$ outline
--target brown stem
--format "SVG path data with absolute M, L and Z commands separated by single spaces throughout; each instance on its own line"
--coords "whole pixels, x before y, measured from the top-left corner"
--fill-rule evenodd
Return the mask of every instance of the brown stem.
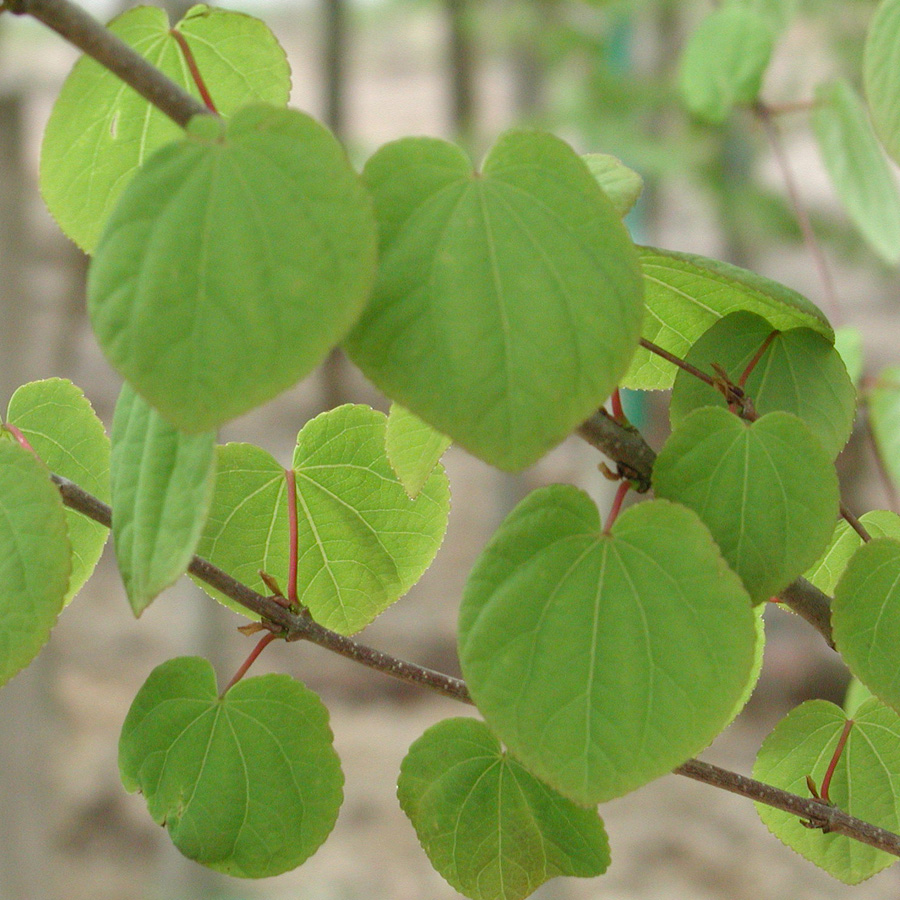
M 81 8 L 68 0 L 6 0 L 5 8 L 18 15 L 30 15 L 61 35 L 65 40 L 77 47 L 115 74 L 183 128 L 194 115 L 211 113 L 202 104 L 152 65 L 148 61 Z
M 277 638 L 278 634 L 274 632 L 267 632 L 257 643 L 248 656 L 240 666 L 219 696 L 223 698 L 234 685 L 241 680 L 248 670 L 268 644 Z
M 871 536 L 860 521 L 849 509 L 842 501 L 840 507 L 840 514 L 857 533 L 861 537 L 863 541 L 867 543 L 872 540 Z
M 583 439 L 617 463 L 618 471 L 621 476 L 628 478 L 639 493 L 643 493 L 650 489 L 653 467 L 656 458 L 656 454 L 633 425 L 617 423 L 602 407 L 578 428 L 578 433 Z
M 744 389 L 748 378 L 752 373 L 773 340 L 780 333 L 774 329 L 765 339 L 742 373 L 737 383 L 738 388 Z
M 673 364 L 697 378 L 712 387 L 717 389 L 716 380 L 696 367 L 645 338 L 640 338 L 640 345 L 649 351 Z
M 620 389 L 616 388 L 613 392 L 610 399 L 613 418 L 620 423 L 624 423 L 626 420 L 622 405 Z
M 604 534 L 609 534 L 617 518 L 622 506 L 625 497 L 631 486 L 629 482 L 623 479 L 619 484 L 609 513 L 607 519 Z
M 191 49 L 185 37 L 175 27 L 168 32 L 178 44 L 187 65 L 192 78 L 208 110 L 214 114 L 218 115 L 218 111 L 203 78 Z
M 821 798 L 824 803 L 831 804 L 830 795 L 830 787 L 833 776 L 849 736 L 850 731 L 854 723 L 854 719 L 848 719 L 845 723 L 834 752 L 822 781 L 821 790 Z

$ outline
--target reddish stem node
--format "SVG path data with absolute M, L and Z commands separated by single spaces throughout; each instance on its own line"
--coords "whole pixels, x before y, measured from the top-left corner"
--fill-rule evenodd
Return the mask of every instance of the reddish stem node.
M 206 107 L 213 113 L 219 114 L 197 65 L 195 58 L 189 45 L 184 36 L 175 27 L 169 32 L 178 44 L 195 84 Z
M 9 423 L 4 423 L 0 428 L 13 435 L 16 441 L 26 450 L 30 452 L 37 457 L 38 455 L 19 428 Z
M 611 395 L 611 401 L 612 415 L 615 420 L 620 423 L 626 422 L 623 410 L 620 392 L 619 388 L 616 388 Z
M 297 589 L 298 552 L 298 526 L 296 481 L 294 469 L 285 469 L 285 475 L 287 486 L 287 499 L 289 523 L 289 559 L 288 592 L 287 597 L 289 604 L 293 606 L 299 604 Z
M 632 484 L 627 480 L 623 479 L 619 484 L 608 517 L 604 531 L 604 534 L 609 534 L 617 518 L 622 506 L 625 497 Z
M 221 693 L 220 697 L 224 697 L 228 692 L 237 682 L 241 680 L 248 670 L 268 644 L 272 642 L 278 635 L 274 632 L 269 632 L 259 640 L 254 648 L 235 673 L 232 678 Z

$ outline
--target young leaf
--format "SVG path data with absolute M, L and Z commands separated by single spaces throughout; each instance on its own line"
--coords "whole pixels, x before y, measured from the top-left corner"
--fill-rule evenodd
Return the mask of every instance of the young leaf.
M 269 877 L 296 868 L 317 850 L 334 826 L 342 800 L 343 778 L 325 708 L 315 693 L 287 675 L 271 675 L 241 680 L 221 699 L 217 694 L 215 675 L 208 661 L 195 657 L 168 660 L 154 670 L 136 696 L 123 725 L 119 746 L 119 770 L 126 790 L 143 792 L 152 818 L 165 827 L 176 847 L 187 857 L 229 875 L 250 878 Z
M 865 93 L 874 127 L 888 153 L 895 162 L 900 162 L 900 87 L 896 75 L 900 61 L 900 0 L 882 0 L 875 13 L 869 27 L 864 52 L 863 69 Z
M 502 750 L 500 744 L 483 723 L 472 718 L 453 718 L 432 726 L 412 745 L 401 766 L 398 788 L 399 803 L 412 823 L 420 841 L 433 866 L 453 888 L 473 900 L 522 900 L 551 878 L 562 876 L 594 877 L 606 871 L 610 861 L 608 840 L 597 810 L 580 808 L 537 780 Z
M 824 337 L 807 328 L 798 328 L 773 334 L 772 326 L 760 316 L 746 312 L 735 312 L 718 321 L 695 344 L 684 358 L 705 373 L 716 375 L 712 362 L 722 367 L 736 385 L 748 366 L 765 346 L 744 386 L 759 414 L 780 410 L 793 413 L 805 422 L 831 458 L 835 458 L 845 445 L 851 433 L 856 410 L 856 393 L 839 353 Z M 681 369 L 675 379 L 670 408 L 670 420 L 674 428 L 690 411 L 703 406 L 727 406 L 722 393 Z
M 442 541 L 449 510 L 449 486 L 443 467 L 436 466 L 414 501 L 392 470 L 385 451 L 386 416 L 367 407 L 346 405 L 321 415 L 306 424 L 299 434 L 293 462 L 296 483 L 299 537 L 298 598 L 317 622 L 345 634 L 357 632 L 410 589 L 430 564 Z M 261 568 L 287 590 L 289 547 L 286 484 L 283 468 L 264 451 L 246 444 L 230 444 L 220 448 L 215 495 L 198 553 L 256 590 L 269 593 L 258 573 Z
M 851 326 L 843 326 L 835 330 L 834 339 L 834 346 L 842 358 L 848 374 L 854 386 L 858 386 L 863 373 L 863 347 L 862 334 L 858 328 Z
M 613 204 L 620 216 L 624 217 L 635 205 L 643 188 L 643 180 L 639 174 L 623 164 L 619 159 L 612 155 L 600 153 L 592 153 L 581 156 L 589 170 Z
M 390 408 L 386 428 L 386 453 L 394 471 L 406 489 L 410 497 L 414 499 L 451 443 L 451 439 L 439 433 L 399 404 L 393 403 Z
M 86 55 L 78 61 L 63 86 L 47 124 L 41 152 L 40 185 L 44 199 L 63 231 L 86 252 L 93 253 L 103 227 L 118 199 L 138 168 L 157 148 L 184 135 L 179 127 L 100 64 Z M 253 17 L 197 4 L 171 31 L 165 10 L 144 5 L 126 11 L 109 24 L 110 30 L 194 96 L 200 96 L 173 30 L 185 40 L 213 96 L 219 114 L 229 117 L 242 105 L 261 101 L 284 107 L 290 92 L 290 72 L 284 52 L 266 25 Z
M 709 122 L 723 123 L 735 105 L 753 103 L 756 99 L 773 47 L 773 33 L 765 20 L 750 9 L 732 4 L 723 7 L 708 15 L 694 31 L 683 51 L 680 65 L 679 82 L 684 101 L 692 113 Z
M 771 412 L 750 425 L 723 409 L 701 408 L 687 416 L 669 438 L 658 457 L 653 472 L 655 495 L 681 503 L 695 511 L 709 528 L 729 565 L 741 578 L 755 603 L 763 602 L 789 584 L 819 558 L 832 533 L 839 509 L 838 481 L 832 462 L 808 428 L 794 414 Z
M 897 648 L 900 644 L 900 541 L 890 538 L 876 538 L 860 547 L 849 561 L 836 587 L 832 609 L 832 622 L 835 645 L 851 672 L 878 697 L 896 710 L 900 710 L 900 668 L 897 664 Z
M 873 249 L 889 264 L 900 262 L 900 197 L 894 177 L 887 165 L 880 146 L 874 134 L 863 104 L 850 84 L 843 80 L 817 86 L 812 122 L 821 155 L 836 191 L 850 218 Z
M 875 383 L 868 393 L 869 420 L 879 457 L 894 486 L 900 486 L 900 367 L 888 367 L 881 371 Z
M 663 501 L 644 502 L 620 515 L 609 534 L 601 532 L 597 509 L 584 493 L 566 484 L 536 490 L 508 516 L 475 565 L 465 590 L 459 621 L 459 650 L 462 669 L 476 704 L 495 733 L 528 770 L 573 801 L 587 806 L 622 795 L 665 773 L 707 745 L 731 719 L 754 670 L 756 627 L 750 600 L 736 576 L 726 566 L 707 529 L 691 510 Z
M 636 253 L 616 211 L 577 154 L 560 140 L 548 134 L 511 132 L 501 136 L 478 174 L 458 147 L 435 139 L 402 139 L 380 149 L 366 164 L 363 176 L 373 194 L 380 231 L 380 268 L 374 296 L 346 345 L 351 358 L 388 395 L 480 458 L 510 472 L 526 467 L 559 442 L 606 399 L 626 369 L 638 343 L 643 307 Z
M 800 327 L 810 328 L 833 342 L 834 335 L 823 314 L 807 299 L 786 287 L 756 274 L 712 259 L 646 247 L 640 249 L 641 263 L 645 283 L 647 312 L 642 336 L 678 356 L 684 357 L 696 340 L 720 318 L 739 309 L 753 312 L 767 320 L 773 328 L 782 331 Z M 655 390 L 672 387 L 677 368 L 640 347 L 621 385 L 637 389 Z
M 746 9 L 758 15 L 766 24 L 776 36 L 788 26 L 796 11 L 797 0 L 725 0 L 723 5 Z
M 815 565 L 805 573 L 804 577 L 829 596 L 833 595 L 837 584 L 849 561 L 863 542 L 861 536 L 842 518 L 837 522 L 830 542 L 825 552 Z M 863 514 L 859 519 L 871 537 L 888 537 L 900 541 L 900 516 L 892 512 L 884 510 L 871 510 Z
M 849 717 L 855 716 L 862 704 L 875 697 L 864 684 L 854 677 L 851 677 L 845 695 L 843 706 L 845 714 Z
M 14 392 L 8 405 L 7 420 L 18 428 L 50 471 L 68 479 L 104 502 L 110 500 L 110 442 L 103 425 L 80 388 L 66 379 L 51 378 L 22 385 Z M 108 528 L 67 507 L 65 515 L 72 557 L 71 572 L 64 604 L 69 603 L 91 575 L 100 557 L 108 536 Z
M 369 199 L 339 144 L 326 129 L 302 113 L 258 105 L 242 108 L 219 138 L 196 133 L 155 153 L 134 178 L 109 221 L 94 257 L 88 280 L 89 312 L 99 343 L 110 362 L 161 415 L 185 432 L 207 431 L 268 400 L 311 371 L 346 333 L 365 304 L 375 267 L 375 228 Z
M 112 432 L 112 531 L 119 568 L 134 615 L 138 616 L 157 595 L 183 574 L 192 557 L 205 523 L 212 496 L 215 474 L 215 431 L 188 436 L 167 423 L 126 384 L 121 391 L 114 416 Z
M 830 799 L 840 810 L 892 831 L 900 826 L 900 750 L 900 717 L 876 700 L 869 700 L 857 709 L 829 788 Z M 808 796 L 807 775 L 820 787 L 848 718 L 840 708 L 824 700 L 811 700 L 799 705 L 781 721 L 763 743 L 753 770 L 753 777 L 800 796 Z M 897 861 L 897 857 L 842 835 L 824 833 L 819 829 L 805 827 L 797 816 L 762 804 L 756 804 L 760 818 L 770 831 L 788 846 L 836 878 L 848 884 L 857 884 Z
M 46 642 L 65 601 L 71 569 L 71 550 L 67 535 L 66 518 L 59 492 L 50 480 L 47 467 L 30 452 L 8 440 L 0 439 L 0 685 L 4 683 L 29 664 Z

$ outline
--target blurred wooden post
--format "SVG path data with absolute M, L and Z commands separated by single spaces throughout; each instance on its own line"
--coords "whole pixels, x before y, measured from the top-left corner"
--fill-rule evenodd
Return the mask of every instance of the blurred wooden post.
M 455 138 L 467 148 L 472 147 L 476 134 L 475 48 L 471 33 L 470 18 L 471 12 L 469 0 L 444 0 L 449 42 L 448 68 L 451 126 Z

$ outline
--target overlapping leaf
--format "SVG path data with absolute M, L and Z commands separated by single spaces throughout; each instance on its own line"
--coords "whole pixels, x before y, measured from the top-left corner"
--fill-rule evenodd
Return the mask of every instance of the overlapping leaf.
M 773 33 L 765 19 L 747 6 L 731 3 L 709 14 L 694 31 L 682 53 L 679 76 L 680 90 L 687 106 L 694 114 L 712 123 L 722 123 L 736 104 L 751 104 L 757 97 L 773 46 Z
M 894 264 L 900 261 L 900 197 L 894 177 L 887 165 L 881 148 L 874 134 L 863 104 L 850 84 L 841 80 L 818 86 L 812 121 L 820 152 L 834 187 L 850 218 L 870 245 L 886 262 Z
M 882 371 L 868 393 L 869 419 L 877 450 L 882 463 L 894 485 L 900 488 L 900 367 L 888 367 Z
M 725 0 L 724 5 L 747 9 L 757 14 L 776 35 L 787 27 L 796 11 L 797 0 Z
M 433 866 L 458 891 L 473 900 L 521 900 L 551 878 L 565 875 L 590 877 L 602 874 L 609 865 L 609 844 L 597 811 L 581 808 L 541 783 L 501 750 L 500 744 L 483 723 L 473 719 L 459 718 L 444 720 L 427 730 L 411 747 L 402 764 L 398 786 L 398 798 Z
M 900 668 L 897 664 L 897 648 L 900 644 L 900 541 L 886 537 L 875 539 L 859 548 L 849 561 L 836 587 L 832 609 L 832 622 L 835 645 L 851 672 L 878 697 L 896 710 L 900 710 Z
M 133 612 L 138 616 L 160 592 L 173 583 L 186 570 L 202 532 L 212 497 L 215 473 L 215 432 L 186 435 L 167 423 L 126 384 L 122 389 L 117 405 L 112 428 L 112 530 L 119 568 Z
M 780 412 L 769 413 L 750 425 L 721 408 L 700 408 L 686 417 L 666 442 L 654 465 L 653 482 L 657 496 L 682 503 L 696 512 L 710 530 L 729 565 L 740 576 L 755 603 L 765 601 L 795 579 L 819 558 L 833 532 L 839 506 L 838 480 L 832 463 L 810 431 L 796 415 Z
M 832 458 L 836 457 L 849 439 L 855 417 L 856 393 L 840 354 L 825 338 L 808 328 L 799 328 L 773 334 L 772 326 L 760 316 L 746 312 L 735 312 L 715 323 L 694 345 L 685 357 L 687 361 L 711 376 L 717 375 L 713 363 L 724 369 L 736 385 L 751 362 L 757 360 L 744 386 L 759 414 L 780 410 L 793 413 L 803 420 Z M 690 411 L 702 406 L 727 406 L 723 394 L 682 369 L 676 377 L 670 407 L 670 419 L 674 428 Z
M 404 139 L 385 146 L 368 161 L 363 175 L 374 197 L 380 236 L 380 269 L 373 297 L 346 345 L 351 358 L 390 397 L 482 459 L 509 471 L 530 465 L 581 423 L 611 392 L 627 368 L 638 342 L 642 313 L 642 290 L 635 251 L 616 211 L 578 155 L 560 140 L 548 134 L 511 132 L 500 137 L 478 174 L 458 147 L 433 139 Z
M 386 453 L 393 469 L 411 497 L 415 498 L 452 440 L 438 432 L 400 405 L 392 404 L 389 412 L 386 429 Z
M 728 569 L 707 530 L 691 510 L 662 500 L 643 503 L 620 515 L 609 534 L 602 533 L 596 508 L 586 495 L 571 486 L 557 485 L 534 492 L 510 514 L 475 565 L 466 588 L 458 624 L 461 667 L 479 710 L 510 752 L 538 777 L 577 803 L 594 804 L 625 793 L 668 771 L 707 745 L 732 717 L 753 672 L 756 628 L 750 600 L 734 573 Z
M 293 460 L 297 492 L 299 536 L 298 597 L 318 622 L 343 634 L 357 632 L 406 592 L 429 566 L 444 536 L 449 508 L 449 486 L 443 468 L 437 464 L 414 501 L 392 470 L 385 451 L 386 416 L 367 407 L 347 405 L 321 415 L 302 428 Z M 249 586 L 268 594 L 258 570 L 274 576 L 287 593 L 289 541 L 285 470 L 266 452 L 249 444 L 229 444 L 219 450 L 215 495 L 197 552 Z
M 333 828 L 342 800 L 343 775 L 333 746 L 327 711 L 315 694 L 287 675 L 269 675 L 240 681 L 220 699 L 212 666 L 205 659 L 183 656 L 157 666 L 138 693 L 125 720 L 119 744 L 119 769 L 126 789 L 144 793 L 151 816 L 164 826 L 182 854 L 214 869 L 239 877 L 264 878 L 296 868 L 317 850 Z
M 159 147 L 184 135 L 180 128 L 110 71 L 86 55 L 77 63 L 62 88 L 47 125 L 42 146 L 40 186 L 47 205 L 65 233 L 87 252 L 94 250 L 105 222 L 139 166 Z M 221 114 L 228 117 L 246 103 L 261 102 L 285 106 L 290 90 L 290 73 L 284 52 L 264 22 L 243 14 L 197 5 L 171 30 L 165 10 L 147 5 L 128 10 L 109 23 L 112 32 L 198 99 L 199 94 L 173 30 L 186 42 Z
M 71 569 L 71 551 L 62 501 L 45 465 L 30 452 L 6 439 L 0 439 L 0 684 L 4 683 L 29 664 L 46 642 L 66 599 Z
M 830 799 L 839 808 L 866 821 L 895 832 L 900 828 L 900 716 L 876 700 L 868 700 L 855 711 L 845 747 L 838 761 L 829 790 Z M 792 793 L 808 797 L 807 774 L 820 786 L 847 720 L 847 715 L 837 706 L 823 700 L 806 701 L 787 715 L 763 743 L 754 768 L 753 777 Z M 797 816 L 757 803 L 758 814 L 770 831 L 791 848 L 846 884 L 857 884 L 897 861 L 897 857 L 845 836 L 805 827 Z
M 647 247 L 640 249 L 641 264 L 645 283 L 647 312 L 642 336 L 683 359 L 697 339 L 720 318 L 732 312 L 743 310 L 755 313 L 768 321 L 773 329 L 784 331 L 800 327 L 810 328 L 832 341 L 834 335 L 823 314 L 806 298 L 784 286 L 751 272 L 711 259 Z M 640 347 L 622 384 L 630 388 L 653 390 L 671 388 L 677 371 L 676 367 Z
M 588 168 L 613 204 L 620 216 L 625 216 L 635 205 L 643 188 L 643 180 L 639 174 L 625 165 L 616 157 L 609 154 L 593 153 L 582 157 Z
M 875 13 L 869 27 L 865 48 L 863 66 L 865 92 L 874 127 L 888 153 L 896 162 L 900 162 L 900 84 L 895 76 L 900 66 L 900 0 L 882 0 Z
M 206 431 L 266 401 L 311 371 L 352 326 L 366 301 L 375 267 L 375 226 L 368 197 L 339 144 L 327 130 L 303 113 L 258 105 L 243 108 L 220 134 L 215 121 L 203 116 L 185 140 L 160 149 L 137 173 L 115 210 L 97 248 L 88 280 L 89 312 L 99 343 L 110 362 L 161 415 L 186 432 Z
M 102 501 L 107 503 L 110 498 L 110 442 L 104 427 L 81 390 L 67 379 L 52 378 L 22 385 L 12 394 L 6 419 L 20 430 L 36 453 L 51 471 L 70 480 Z M 71 570 L 65 603 L 69 603 L 91 575 L 99 559 L 108 536 L 108 528 L 67 507 L 65 515 L 72 557 Z

